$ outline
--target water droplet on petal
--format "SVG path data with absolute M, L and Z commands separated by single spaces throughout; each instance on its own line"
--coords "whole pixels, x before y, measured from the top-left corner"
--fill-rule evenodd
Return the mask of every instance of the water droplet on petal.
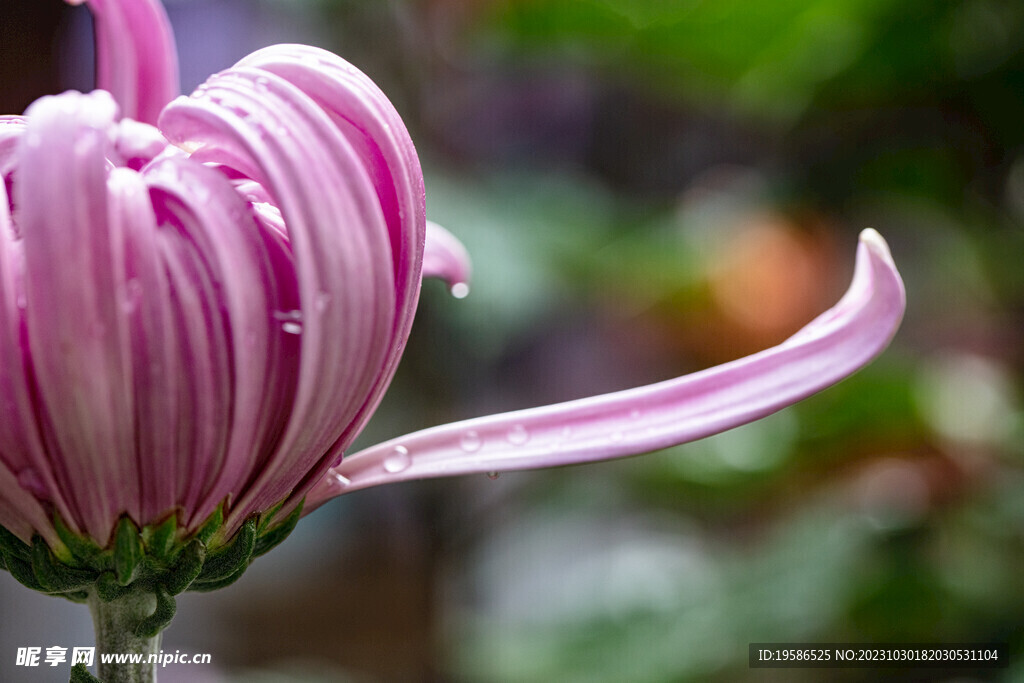
M 500 474 L 498 472 L 492 471 L 487 473 L 487 477 L 491 480 L 495 480 L 499 478 Z
M 396 446 L 391 453 L 384 461 L 383 466 L 386 471 L 393 474 L 401 472 L 407 469 L 411 464 L 411 460 L 408 449 L 403 446 Z
M 303 330 L 302 321 L 303 316 L 301 310 L 291 310 L 289 311 L 274 311 L 273 316 L 275 319 L 282 322 L 281 328 L 285 333 L 292 334 L 301 334 Z
M 459 282 L 452 285 L 450 289 L 450 292 L 453 297 L 458 299 L 462 299 L 468 296 L 470 292 L 470 289 L 468 284 L 464 282 Z
M 330 481 L 335 487 L 340 488 L 346 488 L 351 485 L 351 481 L 346 477 L 340 474 L 335 472 L 331 472 L 329 476 L 330 476 Z
M 463 450 L 468 453 L 471 453 L 479 450 L 482 444 L 482 440 L 478 432 L 471 430 L 463 434 L 460 439 L 460 445 Z
M 524 445 L 529 439 L 529 433 L 523 425 L 516 425 L 508 431 L 506 437 L 508 442 L 514 445 Z

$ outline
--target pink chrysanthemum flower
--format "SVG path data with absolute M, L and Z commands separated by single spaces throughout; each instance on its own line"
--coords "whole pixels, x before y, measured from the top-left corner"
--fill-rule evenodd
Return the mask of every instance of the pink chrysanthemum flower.
M 456 238 L 425 220 L 423 179 L 415 149 L 398 114 L 373 82 L 339 57 L 315 48 L 289 44 L 261 50 L 213 77 L 189 97 L 177 97 L 177 63 L 170 28 L 158 0 L 87 0 L 96 23 L 99 90 L 41 98 L 22 116 L 0 117 L 0 370 L 0 561 L 16 578 L 36 589 L 90 602 L 100 631 L 125 627 L 151 639 L 173 615 L 173 595 L 185 589 L 209 590 L 236 580 L 250 560 L 283 538 L 301 513 L 347 491 L 408 479 L 562 465 L 633 455 L 705 437 L 770 414 L 844 378 L 881 353 L 896 331 L 904 310 L 904 290 L 885 243 L 873 230 L 862 233 L 853 285 L 840 303 L 778 347 L 703 372 L 628 391 L 433 428 L 342 457 L 377 407 L 406 344 L 423 276 L 439 276 L 464 293 L 469 261 Z

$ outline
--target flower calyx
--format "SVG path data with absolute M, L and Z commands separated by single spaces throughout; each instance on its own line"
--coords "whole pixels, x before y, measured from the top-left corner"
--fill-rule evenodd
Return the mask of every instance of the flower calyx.
M 282 504 L 260 514 L 254 514 L 228 539 L 223 538 L 224 513 L 221 505 L 192 535 L 181 534 L 174 514 L 161 522 L 140 528 L 126 515 L 119 519 L 107 548 L 102 548 L 91 539 L 76 534 L 55 514 L 54 525 L 62 545 L 53 550 L 37 533 L 30 546 L 0 526 L 0 569 L 6 569 L 22 584 L 37 591 L 85 603 L 92 595 L 104 602 L 116 601 L 137 593 L 153 594 L 156 600 L 155 610 L 135 626 L 136 636 L 153 637 L 169 624 L 176 611 L 175 596 L 187 590 L 207 592 L 229 585 L 238 579 L 253 560 L 276 546 L 290 534 L 301 515 L 302 503 L 282 519 L 278 517 Z

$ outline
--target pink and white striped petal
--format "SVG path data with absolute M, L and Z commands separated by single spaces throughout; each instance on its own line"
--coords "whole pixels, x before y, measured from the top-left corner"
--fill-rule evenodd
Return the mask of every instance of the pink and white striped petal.
M 873 230 L 863 231 L 852 285 L 841 301 L 782 344 L 757 354 L 683 377 L 635 389 L 550 406 L 463 421 L 421 431 L 374 446 L 345 458 L 309 493 L 306 510 L 312 510 L 327 499 L 354 490 L 411 479 L 568 465 L 635 455 L 703 438 L 766 416 L 835 383 L 864 366 L 888 345 L 902 318 L 905 306 L 904 288 L 885 241 Z

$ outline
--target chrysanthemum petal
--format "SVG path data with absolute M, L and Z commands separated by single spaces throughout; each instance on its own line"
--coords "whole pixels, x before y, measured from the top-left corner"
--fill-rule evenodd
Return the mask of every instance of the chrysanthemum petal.
M 634 455 L 702 438 L 765 416 L 837 382 L 867 363 L 885 348 L 897 329 L 905 307 L 904 287 L 883 239 L 872 229 L 862 233 L 854 279 L 845 297 L 835 306 L 781 345 L 742 359 L 676 379 L 644 387 L 551 406 L 464 421 L 417 432 L 356 453 L 331 470 L 307 498 L 307 510 L 335 495 L 380 484 L 419 478 L 564 465 Z
M 9 203 L 5 182 L 0 182 L 0 360 L 0 401 L 5 419 L 0 421 L 0 524 L 27 542 L 31 537 L 31 529 L 42 530 L 49 540 L 52 535 L 52 528 L 39 500 L 49 501 L 65 517 L 70 518 L 70 512 L 58 485 L 54 469 L 60 463 L 52 463 L 46 454 L 32 396 L 29 357 L 22 342 L 23 326 L 22 314 L 26 304 L 23 279 L 24 261 L 20 243 L 16 239 L 8 207 Z M 10 134 L 14 126 L 1 126 Z M 16 141 L 16 136 L 10 135 L 10 142 Z
M 380 375 L 393 331 L 395 288 L 387 227 L 375 189 L 357 152 L 327 114 L 312 99 L 289 82 L 267 71 L 235 68 L 210 79 L 196 98 L 180 98 L 165 109 L 160 126 L 173 141 L 198 146 L 192 160 L 224 164 L 253 179 L 269 191 L 284 218 L 295 263 L 300 299 L 299 318 L 287 321 L 301 337 L 300 371 L 291 415 L 275 451 L 234 511 L 243 516 L 246 509 L 265 509 L 283 497 L 313 468 L 355 418 Z
M 441 278 L 446 282 L 454 295 L 461 298 L 467 295 L 471 266 L 470 258 L 465 248 L 457 238 L 438 224 L 428 221 L 427 225 L 422 274 L 423 278 L 432 277 Z
M 362 72 L 338 56 L 316 47 L 292 44 L 275 46 L 258 51 L 243 59 L 237 66 L 255 68 L 280 76 L 300 89 L 324 110 L 352 146 L 372 181 L 386 222 L 394 267 L 395 301 L 393 330 L 387 341 L 386 362 L 359 410 L 333 448 L 345 448 L 359 433 L 379 403 L 395 372 L 411 328 L 419 293 L 425 234 L 424 190 L 422 172 L 414 146 L 401 118 L 383 92 Z
M 227 179 L 215 170 L 186 159 L 167 159 L 155 162 L 145 169 L 145 179 L 163 216 L 178 232 L 178 238 L 187 242 L 211 280 L 225 331 L 226 354 L 230 361 L 230 373 L 225 382 L 230 395 L 230 412 L 226 420 L 230 436 L 224 450 L 201 462 L 202 472 L 194 470 L 190 476 L 203 486 L 181 501 L 197 522 L 202 520 L 229 494 L 237 494 L 251 476 L 272 435 L 283 427 L 283 415 L 289 407 L 294 373 L 286 372 L 298 356 L 298 344 L 285 327 L 288 323 L 279 308 L 283 302 L 278 290 L 293 277 L 289 268 L 278 282 L 271 257 L 272 237 L 264 235 L 251 212 Z
M 68 0 L 73 4 L 87 4 L 93 16 L 96 40 L 96 72 L 97 88 L 111 92 L 120 105 L 122 116 L 147 123 L 155 123 L 163 107 L 179 94 L 177 54 L 170 25 L 160 0 Z
M 95 539 L 105 539 L 118 515 L 126 511 L 136 516 L 140 512 L 135 459 L 122 457 L 134 451 L 134 426 L 131 407 L 132 387 L 128 327 L 119 303 L 124 297 L 123 237 L 108 219 L 106 155 L 117 109 L 109 94 L 99 90 L 89 95 L 70 93 L 37 101 L 27 110 L 27 127 L 20 141 L 14 184 L 18 223 L 24 248 L 25 328 L 41 409 L 59 427 L 44 435 L 51 457 L 61 459 L 66 471 L 58 473 L 82 524 Z

